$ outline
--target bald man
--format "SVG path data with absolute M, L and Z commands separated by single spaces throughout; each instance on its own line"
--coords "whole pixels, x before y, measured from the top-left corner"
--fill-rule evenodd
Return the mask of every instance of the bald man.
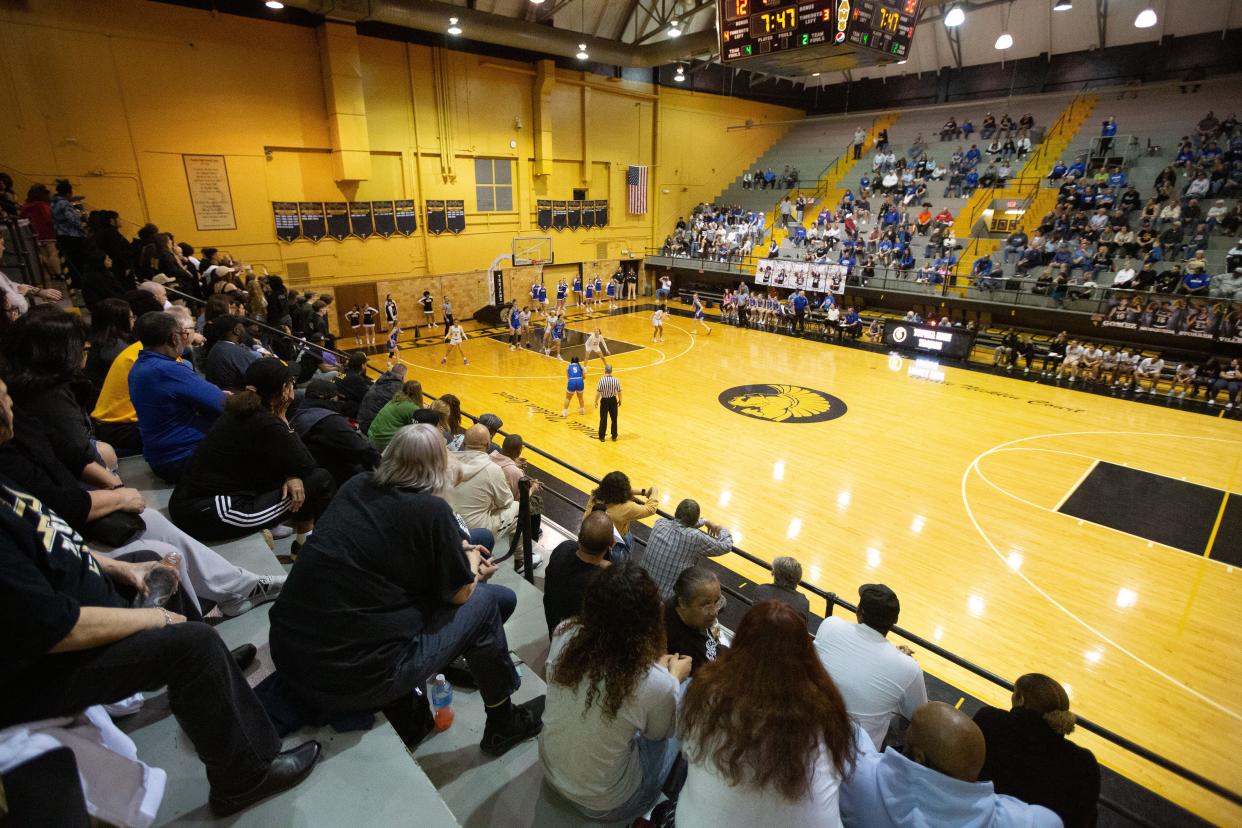
M 494 534 L 498 542 L 503 538 L 511 539 L 517 523 L 519 504 L 515 499 L 501 468 L 489 458 L 487 448 L 492 435 L 484 425 L 475 424 L 466 431 L 462 451 L 449 454 L 456 461 L 461 473 L 458 483 L 450 492 L 447 499 L 471 529 L 488 529 Z M 543 561 L 540 555 L 532 553 L 533 562 L 536 567 Z M 523 553 L 520 548 L 515 551 L 520 562 Z
M 966 714 L 942 702 L 930 702 L 919 707 L 912 716 L 904 755 L 892 747 L 880 754 L 868 738 L 857 738 L 857 763 L 853 775 L 840 785 L 840 811 L 843 825 L 873 828 L 942 825 L 963 828 L 1061 828 L 1063 822 L 1050 810 L 995 793 L 992 783 L 977 781 L 986 754 L 983 734 Z
M 610 564 L 607 556 L 614 543 L 614 529 L 611 521 L 603 510 L 587 513 L 582 522 L 577 540 L 567 540 L 558 545 L 551 554 L 545 575 L 544 608 L 549 636 L 562 621 L 579 613 L 582 605 L 582 597 L 592 579 Z

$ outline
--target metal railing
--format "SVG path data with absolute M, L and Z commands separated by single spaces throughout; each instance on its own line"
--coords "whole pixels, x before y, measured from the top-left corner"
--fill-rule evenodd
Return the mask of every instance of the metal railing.
M 1079 716 L 1075 719 L 1080 727 L 1114 745 L 1206 791 L 1242 807 L 1242 795 L 1101 725 Z M 1011 681 L 944 648 L 910 630 L 894 626 L 892 633 L 931 654 L 1008 692 L 1015 687 Z M 533 583 L 533 567 L 529 565 L 532 551 L 529 510 L 529 481 L 521 487 L 520 523 L 526 567 L 518 567 L 527 580 Z M 850 612 L 857 612 L 857 605 L 806 581 L 799 581 L 799 587 L 824 602 L 824 616 L 829 617 L 837 607 Z M 524 448 L 597 487 L 601 479 L 531 443 L 525 441 Z M 331 352 L 339 358 L 348 359 L 348 353 L 335 348 L 328 348 L 256 320 L 248 320 L 271 334 L 282 337 L 306 347 Z M 729 552 L 749 563 L 771 572 L 773 568 L 769 562 L 734 545 Z M 542 490 L 577 509 L 585 508 L 566 495 L 549 486 Z M 1146 825 L 1153 824 L 1121 807 L 1102 798 L 1101 803 Z M 174 289 L 168 289 L 169 293 L 192 302 L 203 303 L 201 299 Z M 747 604 L 751 603 L 746 596 L 733 589 L 725 591 Z M 461 416 L 476 423 L 479 417 L 463 410 Z M 659 508 L 656 514 L 662 518 L 675 519 L 671 514 Z M 368 364 L 367 369 L 380 374 L 378 369 Z M 497 435 L 507 436 L 507 432 L 500 430 Z

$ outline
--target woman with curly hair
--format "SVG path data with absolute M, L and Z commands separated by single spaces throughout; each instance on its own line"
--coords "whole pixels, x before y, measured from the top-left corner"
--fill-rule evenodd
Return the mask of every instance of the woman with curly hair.
M 547 665 L 548 687 L 539 752 L 545 780 L 589 819 L 607 822 L 633 820 L 650 810 L 665 787 L 678 756 L 678 744 L 674 734 L 681 682 L 689 676 L 690 659 L 665 653 L 665 636 L 658 588 L 638 563 L 626 562 L 602 570 L 585 589 L 581 614 L 562 623 L 553 634 Z M 670 784 L 665 793 L 676 795 Z
M 613 471 L 604 476 L 595 490 L 591 492 L 586 507 L 586 513 L 602 508 L 612 521 L 624 546 L 615 545 L 610 558 L 615 562 L 628 556 L 633 546 L 633 538 L 630 529 L 630 522 L 655 515 L 659 507 L 658 490 L 653 486 L 634 493 L 627 475 L 619 471 Z
M 984 705 L 975 715 L 974 720 L 984 735 L 987 753 L 978 780 L 993 782 L 996 793 L 1012 796 L 1034 805 L 1041 805 L 1055 812 L 1067 828 L 1094 826 L 1097 820 L 1097 805 L 1100 789 L 1100 770 L 1092 751 L 1074 744 L 1065 737 L 1075 729 L 1076 717 L 1069 709 L 1069 698 L 1063 686 L 1047 675 L 1032 673 L 1020 677 L 1015 681 L 1011 711 Z
M 740 622 L 732 647 L 714 662 L 703 665 L 686 691 L 678 729 L 689 765 L 686 782 L 677 805 L 677 828 L 774 825 L 790 828 L 840 825 L 838 791 L 841 780 L 850 772 L 857 739 L 867 738 L 851 724 L 841 695 L 821 663 L 799 612 L 779 601 L 763 601 L 753 606 Z

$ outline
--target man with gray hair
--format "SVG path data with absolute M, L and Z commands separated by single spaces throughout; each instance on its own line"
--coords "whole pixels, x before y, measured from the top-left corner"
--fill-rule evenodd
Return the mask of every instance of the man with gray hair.
M 802 567 L 796 559 L 788 556 L 781 556 L 772 560 L 773 584 L 756 585 L 752 593 L 755 603 L 766 600 L 775 600 L 790 606 L 802 615 L 805 621 L 809 619 L 809 602 L 807 597 L 798 592 L 797 588 L 802 576 Z
M 673 594 L 674 585 L 683 571 L 703 563 L 706 558 L 720 556 L 730 551 L 734 542 L 728 529 L 701 518 L 699 504 L 691 499 L 683 499 L 676 508 L 674 519 L 662 518 L 656 521 L 651 531 L 642 563 L 657 584 L 662 600 L 668 600 Z

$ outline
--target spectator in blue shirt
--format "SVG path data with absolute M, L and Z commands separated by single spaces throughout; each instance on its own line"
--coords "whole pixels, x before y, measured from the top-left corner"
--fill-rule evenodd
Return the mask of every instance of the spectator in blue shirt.
M 1051 181 L 1055 181 L 1064 177 L 1069 169 L 1067 167 L 1062 160 L 1058 160 L 1055 164 L 1051 172 L 1047 178 Z
M 172 484 L 177 481 L 181 468 L 222 410 L 225 397 L 224 392 L 195 373 L 189 363 L 179 361 L 185 338 L 194 332 L 193 328 L 185 329 L 178 318 L 166 312 L 149 312 L 140 317 L 134 331 L 143 346 L 129 375 L 130 396 L 138 417 L 144 457 L 155 473 Z
M 1066 174 L 1074 178 L 1081 178 L 1086 173 L 1086 160 L 1079 158 L 1070 166 Z
M 1043 254 L 1038 248 L 1032 247 L 1026 247 L 1019 255 L 1016 267 L 1019 274 L 1025 275 L 1032 269 L 1041 265 L 1043 261 Z
M 1117 124 L 1114 116 L 1110 116 L 1102 123 L 1101 138 L 1099 146 L 1099 155 L 1106 155 L 1111 151 L 1114 140 L 1117 133 Z
M 995 290 L 999 285 L 997 280 L 991 277 L 994 269 L 994 263 L 989 255 L 985 255 L 978 258 L 973 264 L 971 274 L 972 280 L 976 286 L 983 290 Z
M 979 175 L 973 168 L 965 177 L 964 182 L 963 195 L 966 197 L 972 196 L 979 184 Z
M 973 168 L 980 162 L 982 155 L 976 144 L 972 144 L 970 149 L 966 153 L 964 158 L 967 167 Z
M 802 291 L 800 290 L 795 293 L 792 299 L 795 317 L 793 324 L 794 333 L 805 332 L 805 314 L 809 301 Z

